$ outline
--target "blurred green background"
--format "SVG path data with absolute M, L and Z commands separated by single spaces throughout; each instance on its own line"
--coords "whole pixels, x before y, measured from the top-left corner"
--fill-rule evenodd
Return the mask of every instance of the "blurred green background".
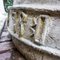
M 8 6 L 12 6 L 13 4 L 13 0 L 3 0 L 4 6 L 5 11 L 8 12 Z

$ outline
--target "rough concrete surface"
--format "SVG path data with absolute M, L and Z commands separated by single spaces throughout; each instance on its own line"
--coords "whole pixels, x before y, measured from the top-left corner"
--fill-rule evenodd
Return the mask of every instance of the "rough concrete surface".
M 49 5 L 53 4 L 51 5 L 55 4 L 53 5 L 59 5 L 60 4 L 60 0 L 14 0 L 14 4 L 19 4 L 28 3 L 32 4 L 30 3 L 34 4 L 34 3 L 38 4 L 36 3 L 41 4 L 51 4 Z

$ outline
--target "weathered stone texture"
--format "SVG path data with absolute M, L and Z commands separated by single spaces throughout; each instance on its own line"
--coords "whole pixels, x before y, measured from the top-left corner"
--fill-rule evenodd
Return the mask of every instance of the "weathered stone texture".
M 14 4 L 18 4 L 25 3 L 35 3 L 46 4 L 59 4 L 60 2 L 59 0 L 14 0 Z
M 25 56 L 26 60 L 60 60 L 60 57 L 58 57 L 44 53 L 38 51 L 24 44 L 20 42 L 14 38 L 13 37 L 14 40 L 13 41 L 18 50 L 22 53 L 23 56 Z
M 0 60 L 25 60 L 25 59 L 16 49 L 12 41 L 11 42 L 11 37 L 8 31 L 7 32 L 7 28 L 6 23 L 4 27 L 4 28 L 0 37 Z
M 15 45 L 17 48 L 26 59 L 27 60 L 60 60 L 60 58 L 58 57 L 57 57 L 50 55 L 45 54 L 35 50 L 34 49 L 30 47 L 25 45 L 25 44 L 20 42 L 20 41 L 15 39 L 14 37 L 13 40 L 13 41 Z M 47 22 L 53 25 L 51 27 L 50 25 L 47 27 L 50 27 L 50 31 L 49 32 L 46 36 L 46 38 L 44 42 L 44 45 L 55 48 L 60 49 L 60 32 L 59 34 L 60 30 L 60 18 L 58 17 L 52 17 L 52 19 L 50 21 L 48 18 L 49 22 Z M 57 5 L 58 4 L 59 6 L 60 1 L 58 0 L 14 0 L 14 4 L 18 4 L 27 3 L 33 3 L 31 4 L 35 3 L 46 4 L 54 4 L 52 5 L 56 4 Z M 54 13 L 50 14 L 52 15 Z M 57 14 L 57 13 L 56 12 L 56 14 Z M 50 17 L 51 18 L 51 15 Z M 51 22 L 53 23 L 50 23 Z M 48 28 L 48 30 L 49 30 L 49 29 Z
M 49 46 L 60 49 L 60 32 L 59 34 L 60 30 L 60 18 L 58 17 L 54 17 L 54 18 L 50 20 L 54 21 L 52 22 L 52 26 L 51 27 L 49 26 L 50 27 L 50 31 L 47 35 L 46 37 L 45 44 L 47 46 Z

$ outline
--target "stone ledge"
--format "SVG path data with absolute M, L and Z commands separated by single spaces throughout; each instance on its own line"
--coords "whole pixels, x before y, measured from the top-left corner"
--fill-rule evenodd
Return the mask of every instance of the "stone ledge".
M 42 9 L 42 10 L 47 9 L 45 10 L 57 11 L 55 10 L 60 11 L 60 6 L 58 5 L 55 6 L 55 5 L 50 6 L 52 5 L 49 5 L 45 4 L 47 5 L 43 4 L 44 5 L 38 4 L 22 4 L 18 5 L 14 5 L 7 8 L 12 9 L 23 9 L 21 8 L 25 9 L 29 8 L 27 9 L 33 9 L 37 10 Z M 37 5 L 37 6 L 36 7 L 36 5 Z
M 22 37 L 20 38 L 16 35 L 8 28 L 9 33 L 13 36 L 11 37 L 13 37 L 19 41 L 27 45 L 28 46 L 33 48 L 34 49 L 38 49 L 36 50 L 41 51 L 47 53 L 51 55 L 52 53 L 52 55 L 60 57 L 60 50 L 53 48 L 41 45 L 41 46 L 38 45 L 34 43 L 29 40 Z

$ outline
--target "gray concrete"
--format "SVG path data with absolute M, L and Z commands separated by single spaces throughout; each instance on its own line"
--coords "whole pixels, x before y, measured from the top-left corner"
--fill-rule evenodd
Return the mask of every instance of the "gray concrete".
M 57 3 L 59 5 L 60 4 L 60 0 L 14 0 L 14 4 L 19 4 L 26 3 L 30 3 L 34 4 L 32 3 L 44 4 L 51 4 L 49 5 L 54 4 L 56 5 Z

